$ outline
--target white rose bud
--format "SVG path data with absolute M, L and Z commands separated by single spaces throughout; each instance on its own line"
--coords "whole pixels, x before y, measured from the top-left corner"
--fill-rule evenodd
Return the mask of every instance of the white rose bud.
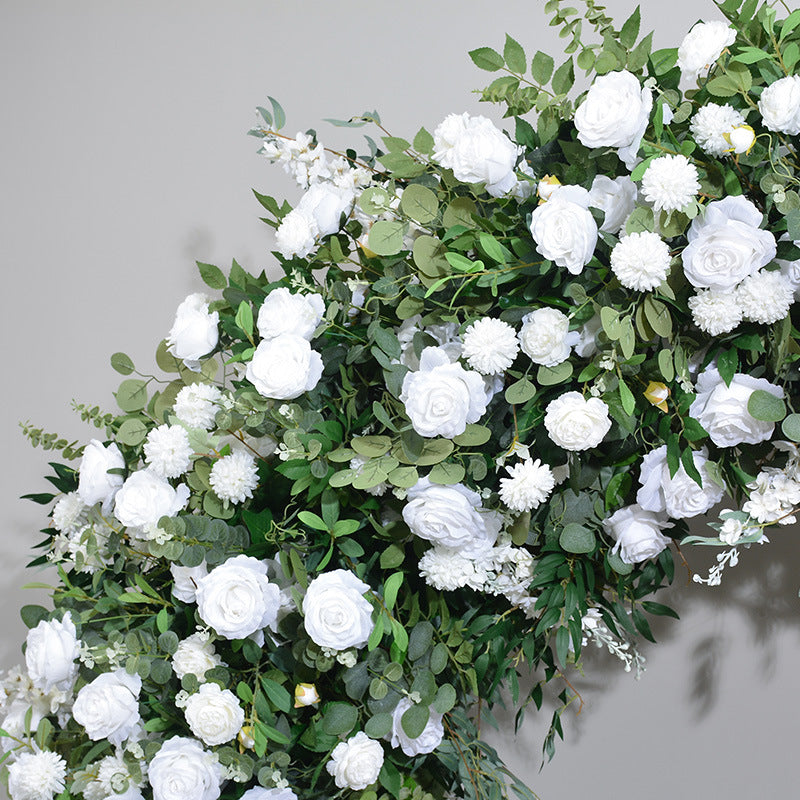
M 431 706 L 428 721 L 423 731 L 419 736 L 412 738 L 407 735 L 402 726 L 402 716 L 413 704 L 409 698 L 403 697 L 392 712 L 392 730 L 389 736 L 392 747 L 399 747 L 406 756 L 414 756 L 433 752 L 443 740 L 444 730 L 442 721 L 443 715 L 436 713 Z
M 550 175 L 546 175 L 538 181 L 537 188 L 537 193 L 541 200 L 544 201 L 548 201 L 555 191 L 562 185 L 560 181 L 557 177 Z
M 362 790 L 376 782 L 384 761 L 384 753 L 382 745 L 378 742 L 369 738 L 364 732 L 359 732 L 345 742 L 341 742 L 336 746 L 331 754 L 331 758 L 326 765 L 327 770 L 334 778 L 336 786 L 343 789 Z
M 187 737 L 175 736 L 163 743 L 148 767 L 148 779 L 153 791 L 153 800 L 216 800 L 220 795 L 222 778 L 221 769 L 216 754 L 206 751 L 198 741 Z
M 262 339 L 272 339 L 282 334 L 290 334 L 310 340 L 325 314 L 325 304 L 320 294 L 294 294 L 284 287 L 279 287 L 268 294 L 259 311 L 257 321 L 258 332 Z
M 707 69 L 719 59 L 723 51 L 736 40 L 736 30 L 725 21 L 710 21 L 697 23 L 684 38 L 678 50 L 678 58 L 677 63 L 681 71 L 683 79 L 692 84 L 696 83 L 700 73 Z
M 68 692 L 72 689 L 79 667 L 76 661 L 80 653 L 80 646 L 76 634 L 76 629 L 71 617 L 71 612 L 67 610 L 62 620 L 42 621 L 28 632 L 25 657 L 28 673 L 34 686 L 47 694 L 53 689 L 63 692 Z
M 295 698 L 294 707 L 299 708 L 314 705 L 320 701 L 320 697 L 314 684 L 302 683 L 296 684 L 294 695 Z
M 141 688 L 141 678 L 137 675 L 131 676 L 123 668 L 110 673 L 104 673 L 82 688 L 78 692 L 73 708 L 73 717 L 85 730 L 90 739 L 95 740 L 106 739 L 115 746 L 120 746 L 136 729 L 140 719 L 138 699 Z
M 750 125 L 739 125 L 731 130 L 729 133 L 724 134 L 724 137 L 730 145 L 730 151 L 736 154 L 749 153 L 756 140 L 755 130 Z
M 78 494 L 82 502 L 89 507 L 101 502 L 104 514 L 110 511 L 112 501 L 117 491 L 123 484 L 124 479 L 122 475 L 108 472 L 112 469 L 125 469 L 125 461 L 116 443 L 105 446 L 94 438 L 85 448 L 79 469 L 79 477 Z
M 547 407 L 544 420 L 544 425 L 552 441 L 562 448 L 572 451 L 581 451 L 598 446 L 610 429 L 611 423 L 607 405 L 598 398 L 593 397 L 586 400 L 579 392 L 570 391 L 550 402 Z
M 156 525 L 161 517 L 174 517 L 185 506 L 190 494 L 189 488 L 182 484 L 174 489 L 166 479 L 160 477 L 148 470 L 140 470 L 129 476 L 115 497 L 114 514 L 121 524 L 128 528 L 145 529 Z
M 797 135 L 800 131 L 800 76 L 792 75 L 777 80 L 763 90 L 758 105 L 764 126 L 770 130 L 791 135 Z
M 662 531 L 669 523 L 663 514 L 648 511 L 635 504 L 620 509 L 603 522 L 604 529 L 616 542 L 611 552 L 618 555 L 625 564 L 635 564 L 656 556 L 669 545 L 670 539 L 662 535 Z
M 209 312 L 208 298 L 200 293 L 195 293 L 188 296 L 177 308 L 175 320 L 167 338 L 167 349 L 176 358 L 182 360 L 189 369 L 199 371 L 199 359 L 213 351 L 218 342 L 218 330 L 219 316 L 218 312 Z
M 222 689 L 215 683 L 203 683 L 198 690 L 187 699 L 184 711 L 187 723 L 193 734 L 209 746 L 221 745 L 234 739 L 244 724 L 244 712 L 236 696 L 228 689 Z
M 303 601 L 304 626 L 309 636 L 317 645 L 338 651 L 352 647 L 359 648 L 365 646 L 374 627 L 371 617 L 373 608 L 363 595 L 371 588 L 348 570 L 338 569 L 319 575 L 310 582 Z
M 280 334 L 274 338 L 261 342 L 256 349 L 252 359 L 247 365 L 246 376 L 262 396 L 274 399 L 294 399 L 314 388 L 321 378 L 323 369 L 322 359 L 319 353 L 313 350 L 305 338 L 291 334 Z

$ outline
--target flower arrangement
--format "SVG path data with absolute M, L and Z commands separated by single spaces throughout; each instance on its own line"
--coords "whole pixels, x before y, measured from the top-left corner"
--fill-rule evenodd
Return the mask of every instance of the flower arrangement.
M 515 120 L 513 137 L 484 117 L 453 114 L 409 140 L 389 135 L 373 112 L 337 124 L 379 128 L 365 151 L 327 152 L 314 133 L 285 136 L 283 109 L 273 100 L 254 130 L 266 158 L 281 164 L 305 191 L 295 208 L 257 193 L 274 229 L 281 279 L 200 263 L 200 276 L 215 294 L 186 297 L 155 357 L 164 380 L 142 372 L 121 352 L 111 362 L 124 377 L 116 396 L 120 414 L 79 407 L 99 437 L 80 447 L 27 424 L 30 441 L 63 454 L 50 479 L 58 494 L 31 496 L 49 509 L 51 522 L 35 562 L 58 568 L 53 610 L 27 605 L 25 666 L 3 678 L 3 761 L 12 800 L 239 798 L 468 798 L 533 797 L 479 736 L 506 690 L 521 715 L 555 681 L 560 701 L 543 748 L 552 758 L 564 709 L 576 699 L 567 677 L 590 643 L 606 648 L 637 674 L 644 667 L 635 638 L 653 639 L 647 615 L 675 615 L 651 597 L 672 579 L 679 542 L 718 546 L 717 567 L 703 581 L 712 585 L 769 526 L 791 522 L 800 497 L 800 417 L 793 408 L 799 335 L 791 319 L 800 262 L 800 217 L 795 140 L 800 130 L 800 11 L 781 18 L 767 2 L 728 0 L 717 5 L 727 21 L 699 22 L 676 49 L 653 51 L 636 12 L 619 28 L 590 0 L 583 15 L 551 0 L 544 6 L 569 43 L 563 64 L 507 38 L 502 53 L 483 47 L 470 53 L 477 67 L 502 74 L 482 92 Z M 720 512 L 707 537 L 687 536 L 686 520 L 716 509 L 726 494 L 736 507 Z M 590 89 L 571 100 L 575 66 L 591 77 Z M 537 680 L 524 690 L 519 679 L 530 670 Z

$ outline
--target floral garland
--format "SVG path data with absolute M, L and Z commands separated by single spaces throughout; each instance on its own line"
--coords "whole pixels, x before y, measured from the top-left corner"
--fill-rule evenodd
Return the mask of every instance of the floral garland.
M 99 436 L 82 447 L 26 424 L 30 441 L 78 464 L 53 463 L 55 493 L 29 496 L 50 509 L 50 525 L 34 565 L 55 565 L 54 610 L 26 605 L 25 664 L 1 681 L 3 768 L 12 800 L 84 797 L 88 800 L 288 800 L 355 796 L 361 800 L 534 797 L 480 738 L 480 728 L 507 690 L 521 717 L 552 680 L 563 687 L 542 751 L 552 758 L 563 711 L 577 698 L 567 676 L 590 641 L 619 657 L 626 671 L 643 671 L 636 638 L 653 639 L 647 615 L 676 615 L 651 597 L 672 580 L 680 543 L 720 547 L 717 565 L 702 582 L 715 586 L 748 545 L 766 542 L 765 528 L 794 522 L 800 495 L 800 416 L 794 409 L 800 334 L 791 319 L 800 282 L 800 201 L 796 144 L 800 129 L 800 10 L 780 19 L 773 3 L 731 0 L 716 4 L 727 20 L 697 23 L 678 48 L 654 51 L 635 11 L 620 29 L 590 0 L 583 15 L 551 0 L 544 7 L 569 41 L 562 64 L 507 37 L 502 54 L 486 46 L 470 53 L 477 67 L 502 74 L 483 91 L 483 99 L 503 104 L 516 125 L 513 139 L 485 117 L 453 114 L 409 141 L 387 133 L 374 112 L 336 124 L 376 126 L 384 136 L 364 153 L 327 151 L 313 133 L 285 136 L 283 110 L 273 99 L 251 133 L 305 191 L 296 207 L 256 193 L 274 228 L 281 279 L 199 263 L 200 276 L 216 296 L 187 296 L 155 357 L 164 380 L 141 373 L 123 352 L 110 360 L 124 379 L 116 394 L 119 414 L 77 407 Z M 687 521 L 717 508 L 726 494 L 736 509 L 721 510 L 707 537 L 687 536 Z M 575 104 L 569 97 L 576 66 L 595 78 Z M 539 680 L 523 691 L 519 678 L 530 669 Z M 585 27 L 596 32 L 599 44 L 582 40 Z

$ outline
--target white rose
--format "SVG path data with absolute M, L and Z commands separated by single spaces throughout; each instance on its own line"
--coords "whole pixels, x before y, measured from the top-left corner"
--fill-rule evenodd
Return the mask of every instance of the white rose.
M 79 470 L 78 495 L 83 503 L 88 506 L 92 506 L 98 503 L 103 503 L 103 513 L 110 511 L 112 501 L 117 491 L 123 484 L 124 478 L 119 474 L 109 474 L 109 469 L 125 469 L 125 461 L 116 443 L 105 446 L 98 440 L 94 439 L 85 447 Z
M 403 753 L 409 757 L 433 752 L 443 740 L 444 730 L 442 721 L 443 715 L 436 713 L 431 706 L 429 719 L 423 731 L 418 737 L 412 738 L 407 735 L 402 726 L 402 716 L 413 704 L 409 698 L 404 697 L 399 702 L 392 713 L 392 730 L 390 736 L 390 744 L 395 748 L 399 746 Z
M 687 234 L 689 242 L 682 255 L 684 272 L 690 283 L 696 287 L 727 291 L 743 280 L 771 262 L 775 256 L 777 247 L 774 235 L 768 231 L 760 229 L 762 215 L 752 202 L 741 196 L 729 197 L 709 203 L 703 215 L 694 220 Z
M 40 703 L 32 703 L 19 694 L 9 705 L 4 705 L 3 710 L 5 715 L 0 720 L 0 727 L 7 735 L 0 738 L 0 753 L 14 752 L 18 745 L 18 740 L 27 740 L 29 731 L 35 733 L 42 718 L 50 714 L 50 708 L 40 708 Z
M 638 191 L 636 183 L 628 176 L 622 176 L 612 179 L 604 175 L 599 175 L 594 178 L 589 194 L 590 198 L 590 206 L 604 211 L 605 217 L 599 230 L 615 234 L 619 232 L 636 206 Z
M 574 352 L 581 358 L 588 358 L 595 354 L 598 350 L 596 338 L 597 334 L 602 330 L 602 321 L 599 313 L 587 321 L 578 332 L 578 339 L 574 347 Z
M 544 420 L 544 424 L 552 441 L 566 450 L 577 451 L 589 449 L 598 446 L 612 426 L 608 411 L 608 407 L 601 399 L 593 397 L 587 400 L 578 391 L 570 391 L 550 402 L 547 407 Z
M 360 648 L 366 644 L 374 627 L 371 617 L 373 607 L 362 595 L 371 588 L 348 570 L 339 569 L 317 575 L 310 583 L 303 601 L 304 626 L 311 639 L 319 646 L 341 651 L 351 647 Z
M 222 660 L 216 653 L 209 633 L 204 631 L 198 631 L 180 642 L 172 658 L 172 668 L 179 680 L 188 674 L 195 675 L 200 683 L 205 683 L 205 673 L 214 668 L 224 665 Z
M 244 724 L 244 712 L 236 696 L 228 689 L 222 689 L 215 683 L 205 683 L 187 699 L 184 711 L 187 723 L 193 734 L 209 746 L 221 745 L 234 739 Z
M 573 274 L 579 274 L 592 257 L 597 241 L 598 231 L 597 224 L 588 209 L 590 202 L 588 191 L 578 186 L 561 186 L 548 201 L 540 205 L 532 212 L 530 226 L 531 234 L 537 245 L 537 251 L 557 265 L 566 268 Z
M 312 293 L 305 295 L 300 293 L 294 294 L 284 287 L 279 287 L 268 294 L 259 311 L 257 321 L 258 332 L 262 339 L 272 339 L 282 334 L 291 334 L 310 341 L 326 310 L 323 299 L 319 294 Z
M 580 335 L 577 331 L 569 333 L 569 318 L 556 308 L 543 307 L 527 314 L 522 319 L 522 327 L 518 335 L 522 350 L 527 354 L 534 363 L 548 367 L 555 366 L 569 358 L 571 347 L 578 342 Z
M 689 414 L 705 428 L 713 442 L 719 447 L 731 447 L 742 443 L 753 444 L 768 440 L 773 435 L 774 423 L 754 419 L 747 410 L 748 402 L 753 391 L 760 390 L 767 392 L 778 398 L 784 398 L 783 389 L 762 378 L 757 378 L 741 373 L 735 373 L 728 387 L 716 368 L 710 367 L 698 376 L 696 387 L 697 395 L 689 409 Z
M 415 535 L 439 546 L 453 549 L 463 556 L 478 557 L 488 552 L 495 543 L 502 525 L 502 518 L 497 512 L 483 511 L 479 494 L 461 484 L 441 485 L 434 484 L 426 477 L 419 480 L 415 486 L 408 490 L 408 502 L 401 513 L 407 525 Z
M 121 524 L 130 528 L 146 528 L 156 526 L 161 517 L 173 517 L 185 506 L 190 494 L 189 488 L 182 484 L 175 488 L 166 480 L 147 470 L 140 470 L 129 476 L 115 497 L 114 514 Z
M 206 577 L 199 579 L 196 591 L 199 617 L 221 636 L 228 639 L 243 639 L 255 633 L 259 633 L 276 622 L 278 609 L 280 605 L 280 589 L 267 578 L 268 566 L 254 557 L 238 555 L 211 570 Z
M 294 399 L 314 388 L 320 380 L 323 369 L 322 359 L 319 353 L 313 350 L 306 339 L 293 334 L 281 334 L 274 338 L 260 343 L 246 369 L 246 377 L 263 397 L 275 399 Z
M 199 359 L 213 351 L 218 342 L 218 328 L 219 316 L 218 312 L 209 312 L 208 298 L 200 293 L 195 293 L 188 296 L 177 308 L 175 320 L 167 338 L 167 349 L 178 359 L 182 360 L 189 369 L 199 370 Z
M 362 790 L 376 782 L 384 761 L 384 753 L 382 745 L 378 742 L 369 738 L 364 732 L 359 732 L 345 742 L 340 742 L 334 749 L 326 766 L 327 770 L 333 777 L 337 787 L 355 790 Z
M 135 730 L 140 720 L 138 697 L 141 690 L 141 678 L 137 675 L 130 676 L 123 668 L 113 672 L 101 674 L 78 692 L 73 708 L 73 717 L 92 740 L 106 739 L 115 746 L 120 746 Z
M 176 598 L 185 603 L 196 603 L 196 591 L 199 580 L 208 574 L 208 570 L 205 561 L 200 564 L 193 567 L 185 567 L 175 563 L 170 563 L 170 569 L 173 579 L 172 593 Z
M 216 754 L 206 751 L 198 741 L 187 737 L 174 736 L 162 744 L 150 764 L 148 770 L 148 779 L 153 791 L 153 800 L 215 800 L 219 797 L 222 779 L 221 770 Z
M 403 381 L 400 398 L 415 431 L 425 438 L 440 436 L 451 438 L 464 432 L 467 424 L 477 422 L 485 412 L 488 401 L 486 389 L 482 376 L 476 372 L 465 370 L 460 364 L 451 362 L 446 352 L 441 348 L 428 347 L 421 353 L 419 371 L 407 373 Z
M 722 21 L 698 22 L 684 38 L 678 50 L 678 58 L 677 63 L 680 69 L 684 80 L 693 84 L 697 81 L 699 74 L 718 60 L 724 49 L 733 43 L 736 38 L 736 30 L 726 22 Z
M 703 484 L 702 488 L 689 476 L 682 465 L 672 478 L 667 461 L 667 449 L 664 445 L 645 455 L 642 462 L 640 477 L 641 486 L 637 494 L 637 503 L 646 510 L 659 513 L 665 511 L 669 517 L 679 519 L 697 516 L 705 513 L 722 499 L 725 490 L 713 481 L 706 465 L 708 460 L 706 451 L 693 452 L 693 462 L 699 473 Z
M 67 610 L 62 620 L 42 621 L 28 632 L 25 657 L 28 673 L 34 686 L 47 694 L 54 688 L 62 692 L 70 692 L 80 667 L 75 662 L 80 653 L 80 646 L 76 634 L 76 629 L 71 617 L 71 612 Z
M 625 69 L 597 77 L 575 113 L 574 120 L 580 142 L 589 148 L 610 147 L 619 148 L 619 157 L 629 169 L 633 168 L 641 141 L 647 126 L 653 102 L 651 90 L 642 88 L 637 77 Z
M 759 100 L 758 107 L 764 126 L 770 130 L 793 135 L 800 133 L 800 76 L 792 75 L 781 78 L 764 89 Z
M 284 217 L 276 231 L 275 236 L 277 248 L 283 257 L 288 259 L 296 257 L 303 258 L 315 249 L 319 229 L 313 217 L 302 209 L 295 208 Z
M 451 169 L 458 180 L 467 183 L 484 183 L 489 194 L 496 197 L 502 196 L 512 190 L 516 184 L 514 169 L 520 149 L 487 118 L 463 113 L 463 115 L 450 114 L 434 131 L 434 160 L 444 167 Z
M 343 214 L 348 215 L 352 208 L 355 197 L 353 191 L 328 182 L 320 182 L 310 186 L 300 200 L 296 208 L 303 212 L 315 221 L 319 237 L 336 233 L 340 230 L 340 219 Z
M 603 522 L 604 529 L 616 542 L 611 552 L 618 555 L 625 564 L 635 564 L 656 556 L 669 545 L 670 540 L 661 533 L 669 524 L 663 514 L 645 510 L 640 506 L 636 504 L 621 508 Z
M 294 791 L 288 788 L 275 788 L 253 787 L 245 792 L 239 800 L 298 800 L 297 796 Z

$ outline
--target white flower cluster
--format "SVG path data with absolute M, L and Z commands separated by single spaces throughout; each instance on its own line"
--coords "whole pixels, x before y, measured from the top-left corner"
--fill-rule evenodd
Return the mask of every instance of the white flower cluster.
M 749 497 L 741 509 L 758 523 L 787 525 L 796 523 L 796 512 L 800 502 L 800 468 L 796 459 L 792 459 L 784 470 L 768 466 L 760 472 L 753 483 L 748 485 Z

